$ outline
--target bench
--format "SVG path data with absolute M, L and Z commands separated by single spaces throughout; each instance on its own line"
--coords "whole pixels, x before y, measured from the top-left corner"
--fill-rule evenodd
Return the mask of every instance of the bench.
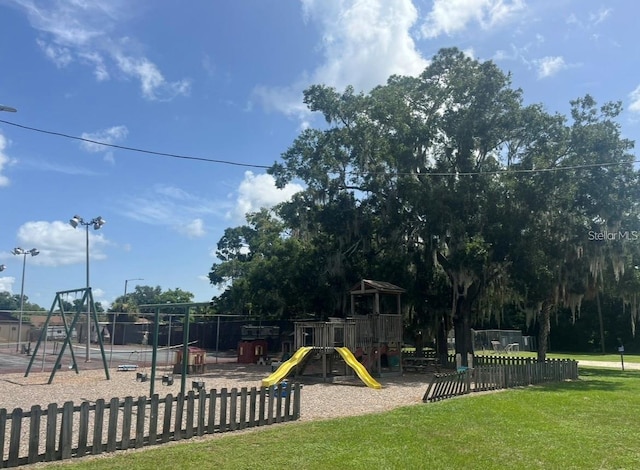
M 122 365 L 118 365 L 118 371 L 136 371 L 138 366 L 134 364 L 120 364 Z

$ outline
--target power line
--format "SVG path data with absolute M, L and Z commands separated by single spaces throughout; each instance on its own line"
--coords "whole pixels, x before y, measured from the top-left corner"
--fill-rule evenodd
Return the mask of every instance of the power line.
M 640 163 L 640 160 L 631 160 L 633 161 L 599 163 L 564 166 L 546 168 L 528 169 L 515 169 L 511 168 L 488 171 L 464 172 L 437 172 L 415 173 L 397 173 L 402 175 L 433 176 L 465 176 L 488 175 L 507 174 L 538 173 L 564 171 L 606 167 Z
M 23 125 L 3 120 L 0 120 L 0 122 L 6 124 L 26 130 L 65 138 L 94 144 L 113 148 L 148 154 L 187 160 L 199 161 L 244 167 L 266 169 L 270 168 L 270 166 L 235 162 L 226 160 L 213 159 L 201 157 L 197 157 L 149 150 L 126 146 L 103 142 L 58 132 L 41 129 Z
M 2 123 L 26 130 L 94 144 L 113 148 L 154 155 L 187 160 L 199 161 L 243 167 L 265 169 L 271 168 L 270 166 L 244 163 L 225 160 L 205 158 L 143 149 L 98 141 L 54 131 L 51 131 L 23 125 L 0 119 L 0 123 Z M 448 176 L 470 176 L 508 174 L 537 173 L 576 170 L 591 168 L 616 166 L 627 164 L 635 164 L 640 163 L 640 159 L 626 162 L 611 162 L 587 164 L 546 168 L 528 169 L 514 169 L 512 168 L 488 171 L 456 172 L 435 172 L 415 173 L 399 172 L 395 174 L 399 176 L 405 175 L 434 177 L 435 176 L 447 177 Z M 374 174 L 379 172 L 369 172 L 369 174 Z

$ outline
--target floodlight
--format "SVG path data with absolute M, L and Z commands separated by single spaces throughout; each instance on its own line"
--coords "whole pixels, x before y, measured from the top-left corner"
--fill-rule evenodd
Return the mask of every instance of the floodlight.
M 72 227 L 75 228 L 80 224 L 84 223 L 82 217 L 78 216 L 79 215 L 74 215 L 73 218 L 71 218 L 69 222 Z
M 106 222 L 103 218 L 99 216 L 91 221 L 91 222 L 93 225 L 94 230 L 97 230 L 101 228 Z

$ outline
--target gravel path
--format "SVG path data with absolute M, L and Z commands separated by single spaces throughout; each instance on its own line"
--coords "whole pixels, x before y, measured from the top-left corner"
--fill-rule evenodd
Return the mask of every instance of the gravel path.
M 110 372 L 111 380 L 106 380 L 104 370 L 91 370 L 76 372 L 60 370 L 55 376 L 52 384 L 47 384 L 49 373 L 30 373 L 27 378 L 22 374 L 0 374 L 0 407 L 10 411 L 18 407 L 28 410 L 32 405 L 46 406 L 50 403 L 64 404 L 67 400 L 79 404 L 83 401 L 94 401 L 100 398 L 149 396 L 150 382 L 136 382 L 136 372 Z M 301 420 L 310 420 L 385 411 L 399 406 L 420 403 L 431 375 L 423 374 L 406 374 L 400 377 L 391 377 L 381 380 L 383 387 L 380 391 L 369 388 L 357 380 L 346 384 L 305 384 L 302 393 Z M 206 389 L 260 387 L 262 379 L 269 375 L 271 369 L 267 366 L 235 364 L 219 364 L 204 374 L 188 377 L 186 390 L 190 390 L 191 380 L 197 378 L 204 381 Z M 176 376 L 172 386 L 161 385 L 162 372 L 156 372 L 155 392 L 162 396 L 170 393 L 177 394 L 180 390 L 180 377 Z
M 104 369 L 80 370 L 79 374 L 62 368 L 55 376 L 52 384 L 47 384 L 49 373 L 33 372 L 26 378 L 23 373 L 0 374 L 0 407 L 10 411 L 21 406 L 26 412 L 33 404 L 45 407 L 50 403 L 62 404 L 68 400 L 78 404 L 84 401 L 94 401 L 101 398 L 149 396 L 150 382 L 136 382 L 136 372 L 126 372 L 110 371 L 111 380 L 106 380 Z M 304 384 L 302 397 L 301 420 L 312 420 L 385 411 L 396 407 L 420 403 L 432 375 L 406 373 L 402 376 L 380 379 L 383 387 L 380 391 L 366 387 L 358 380 L 343 384 Z M 270 374 L 269 366 L 248 365 L 232 363 L 220 363 L 202 375 L 188 377 L 187 386 L 189 391 L 192 378 L 204 380 L 206 389 L 260 387 L 262 379 Z M 165 372 L 157 370 L 155 392 L 162 396 L 170 393 L 177 394 L 180 390 L 180 377 L 176 376 L 173 386 L 162 385 L 160 379 Z M 620 362 L 580 361 L 578 365 L 596 367 L 621 368 Z M 640 370 L 640 364 L 625 362 L 625 369 Z

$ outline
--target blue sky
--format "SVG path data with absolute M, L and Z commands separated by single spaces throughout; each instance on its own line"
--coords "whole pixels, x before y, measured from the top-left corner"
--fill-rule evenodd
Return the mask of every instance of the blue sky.
M 18 109 L 16 113 L 0 112 L 0 150 L 0 262 L 8 267 L 0 275 L 0 290 L 20 294 L 23 257 L 10 254 L 13 247 L 40 249 L 40 256 L 26 258 L 25 296 L 48 309 L 58 291 L 85 287 L 85 231 L 72 228 L 67 221 L 76 214 L 87 220 L 100 216 L 108 222 L 98 232 L 90 228 L 91 282 L 95 298 L 107 305 L 123 293 L 126 279 L 129 291 L 137 284 L 192 291 L 196 301 L 206 301 L 219 292 L 207 282 L 217 243 L 225 228 L 242 224 L 244 213 L 285 200 L 301 187 L 294 185 L 277 191 L 263 167 L 275 163 L 304 127 L 322 125 L 321 119 L 307 112 L 302 104 L 302 90 L 313 82 L 368 91 L 394 74 L 417 75 L 440 48 L 454 46 L 481 60 L 493 59 L 523 89 L 526 103 L 543 103 L 549 111 L 567 112 L 569 100 L 591 93 L 599 102 L 622 100 L 625 110 L 621 118 L 624 136 L 638 141 L 640 130 L 640 73 L 636 32 L 640 3 L 634 0 L 255 0 L 179 2 L 175 0 L 0 0 L 0 104 Z M 236 165 L 165 157 L 106 147 L 14 126 L 8 123 L 129 147 L 240 164 Z

